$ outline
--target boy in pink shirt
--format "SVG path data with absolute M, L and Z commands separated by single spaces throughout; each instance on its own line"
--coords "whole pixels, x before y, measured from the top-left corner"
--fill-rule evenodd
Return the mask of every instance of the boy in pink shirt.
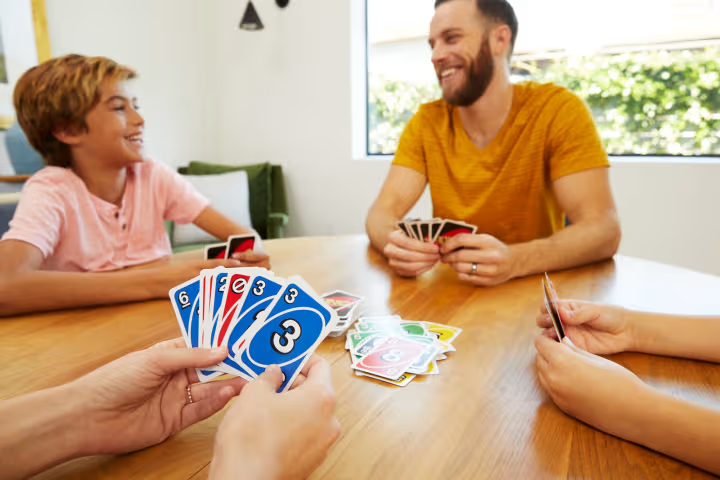
M 140 116 L 130 82 L 136 75 L 134 71 L 107 58 L 70 55 L 48 61 L 26 72 L 17 83 L 14 99 L 18 120 L 33 147 L 43 155 L 48 166 L 33 176 L 27 183 L 9 230 L 0 242 L 0 316 L 33 311 L 144 300 L 165 297 L 170 288 L 198 274 L 201 269 L 219 266 L 270 266 L 267 254 L 247 252 L 231 260 L 167 262 L 171 249 L 164 225 L 165 220 L 194 224 L 217 238 L 225 239 L 231 235 L 250 232 L 250 228 L 237 225 L 216 210 L 178 174 L 166 166 L 147 157 L 143 148 L 144 119 Z

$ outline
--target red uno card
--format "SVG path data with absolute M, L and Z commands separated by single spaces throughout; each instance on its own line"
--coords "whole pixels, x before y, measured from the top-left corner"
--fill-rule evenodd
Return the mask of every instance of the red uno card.
M 205 245 L 205 260 L 214 259 L 226 259 L 227 247 L 226 243 L 219 243 L 215 244 Z
M 232 236 L 228 239 L 227 246 L 227 258 L 231 258 L 235 254 L 254 250 L 256 239 L 255 235 L 249 234 L 251 235 L 242 235 Z
M 247 286 L 251 276 L 251 272 L 245 273 L 231 273 L 227 282 L 225 296 L 223 303 L 220 310 L 219 327 L 216 331 L 217 338 L 215 340 L 214 345 L 225 345 L 224 340 L 231 324 L 235 317 L 238 308 L 244 300 L 247 290 Z
M 365 356 L 351 367 L 357 370 L 393 380 L 399 379 L 413 363 L 423 355 L 426 346 L 415 342 L 397 337 L 390 337 L 385 341 L 378 345 Z
M 461 234 L 475 234 L 477 227 L 460 222 L 450 220 L 446 220 L 437 230 L 433 239 L 436 244 L 441 245 L 445 243 L 448 239 Z

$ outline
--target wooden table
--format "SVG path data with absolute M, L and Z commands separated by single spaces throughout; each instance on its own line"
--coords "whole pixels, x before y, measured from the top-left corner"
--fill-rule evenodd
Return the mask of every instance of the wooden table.
M 322 238 L 302 238 L 265 242 L 278 276 L 301 275 L 320 292 L 338 288 L 365 295 L 363 314 L 396 313 L 407 319 L 430 320 L 462 327 L 464 331 L 455 343 L 457 351 L 440 363 L 441 375 L 416 378 L 407 388 L 399 388 L 353 375 L 343 338 L 327 339 L 318 351 L 333 364 L 333 380 L 338 396 L 337 415 L 343 426 L 343 435 L 313 479 L 413 479 L 500 478 L 504 479 L 585 478 L 619 479 L 714 478 L 700 470 L 593 429 L 561 413 L 538 386 L 535 375 L 533 337 L 538 333 L 534 321 L 541 298 L 539 276 L 516 280 L 495 288 L 479 289 L 460 283 L 444 265 L 416 280 L 398 278 L 390 273 L 382 258 L 369 248 L 364 236 Z M 123 354 L 180 335 L 169 301 L 161 301 L 42 314 L 0 320 L 0 398 L 7 398 L 67 382 Z M 619 257 L 612 261 L 551 275 L 561 296 L 607 302 L 664 312 L 720 315 L 720 278 L 637 259 Z M 45 473 L 41 478 L 207 479 L 214 435 L 222 413 L 184 431 L 159 446 L 128 455 L 97 457 L 73 461 Z M 720 366 L 699 362 L 637 354 L 623 354 L 612 357 L 650 383 L 683 398 L 710 403 L 720 397 Z

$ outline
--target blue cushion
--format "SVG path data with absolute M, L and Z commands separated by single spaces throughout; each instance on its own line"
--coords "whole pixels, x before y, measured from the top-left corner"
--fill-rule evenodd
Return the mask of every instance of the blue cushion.
M 42 169 L 45 165 L 42 157 L 29 143 L 24 133 L 16 121 L 5 133 L 5 141 L 10 160 L 16 175 L 31 175 Z

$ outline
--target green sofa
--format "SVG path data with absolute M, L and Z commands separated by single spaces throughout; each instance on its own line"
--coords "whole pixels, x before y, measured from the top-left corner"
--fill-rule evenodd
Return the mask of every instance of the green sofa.
M 241 170 L 247 172 L 249 192 L 249 207 L 252 225 L 262 239 L 284 238 L 284 229 L 288 222 L 288 211 L 282 166 L 266 163 L 237 166 L 215 164 L 193 161 L 188 166 L 179 168 L 178 173 L 185 175 L 216 175 Z M 173 246 L 173 251 L 177 252 L 200 248 L 202 244 L 190 245 Z M 168 232 L 171 239 L 174 226 L 172 222 L 167 222 Z

